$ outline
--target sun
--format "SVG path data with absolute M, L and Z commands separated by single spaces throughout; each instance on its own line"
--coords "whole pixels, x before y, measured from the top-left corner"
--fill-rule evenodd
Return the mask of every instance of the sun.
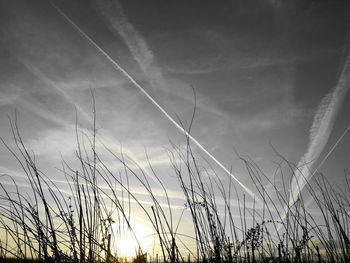
M 133 232 L 125 227 L 124 229 L 120 228 L 117 224 L 113 224 L 112 226 L 114 234 L 112 240 L 112 242 L 115 254 L 119 257 L 125 257 L 129 258 L 134 257 L 139 250 L 139 247 L 141 247 L 142 251 L 145 252 L 149 249 L 150 244 L 144 239 L 141 238 L 149 233 L 147 231 L 148 228 L 144 226 L 137 222 L 133 221 L 131 224 Z

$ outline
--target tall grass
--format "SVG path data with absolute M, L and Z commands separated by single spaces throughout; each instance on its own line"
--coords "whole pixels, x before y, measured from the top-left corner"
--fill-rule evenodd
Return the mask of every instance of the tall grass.
M 180 217 L 175 217 L 171 200 L 166 186 L 149 161 L 149 167 L 165 198 L 165 205 L 156 194 L 144 170 L 136 164 L 130 165 L 125 159 L 123 153 L 117 154 L 106 148 L 115 161 L 123 166 L 123 171 L 116 173 L 104 162 L 96 147 L 97 139 L 95 124 L 91 136 L 84 136 L 76 126 L 76 157 L 79 162 L 79 168 L 74 168 L 63 160 L 60 172 L 65 177 L 68 188 L 64 190 L 49 176 L 41 171 L 33 153 L 28 149 L 22 139 L 16 120 L 11 123 L 14 147 L 10 147 L 9 143 L 1 139 L 2 143 L 17 161 L 29 186 L 28 192 L 23 192 L 15 179 L 7 175 L 1 175 L 1 182 L 6 178 L 13 183 L 10 191 L 5 183 L 1 183 L 0 208 L 0 258 L 36 259 L 55 262 L 119 262 L 121 257 L 114 248 L 113 239 L 126 231 L 131 233 L 137 245 L 134 262 L 152 261 L 157 262 L 286 262 L 350 262 L 349 220 L 350 202 L 349 198 L 350 186 L 348 179 L 349 172 L 345 171 L 344 188 L 335 187 L 321 174 L 308 184 L 304 192 L 293 206 L 289 206 L 288 174 L 292 176 L 297 168 L 281 156 L 273 178 L 280 178 L 280 184 L 264 173 L 254 161 L 247 157 L 239 156 L 249 175 L 261 202 L 249 200 L 236 189 L 233 181 L 223 180 L 209 164 L 196 156 L 187 137 L 185 147 L 179 147 L 173 144 L 172 151 L 168 152 L 172 170 L 176 177 L 183 194 L 185 204 Z M 151 251 L 143 251 L 132 224 L 133 211 L 131 203 L 135 203 L 155 232 L 155 243 L 159 244 L 159 255 L 151 256 Z M 184 213 L 190 216 L 194 234 L 192 241 L 184 242 L 182 238 L 185 234 L 178 231 Z M 151 204 L 146 204 L 134 193 L 130 182 L 131 178 L 137 181 L 149 198 Z M 309 201 L 304 201 L 305 196 L 312 200 L 313 210 L 309 210 Z M 189 248 L 189 242 L 193 243 L 195 248 Z

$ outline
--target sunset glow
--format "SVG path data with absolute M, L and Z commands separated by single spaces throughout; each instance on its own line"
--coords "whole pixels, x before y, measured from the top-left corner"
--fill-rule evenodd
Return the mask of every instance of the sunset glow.
M 112 245 L 115 254 L 121 257 L 128 257 L 130 258 L 135 256 L 139 251 L 139 244 L 142 251 L 146 252 L 151 248 L 151 244 L 145 239 L 140 239 L 145 236 L 150 232 L 144 231 L 148 228 L 138 223 L 134 222 L 132 224 L 133 231 L 135 234 L 134 236 L 130 230 L 124 229 L 126 230 L 120 230 L 118 226 L 114 224 L 112 229 L 114 236 L 112 239 Z M 138 240 L 135 239 L 136 234 Z

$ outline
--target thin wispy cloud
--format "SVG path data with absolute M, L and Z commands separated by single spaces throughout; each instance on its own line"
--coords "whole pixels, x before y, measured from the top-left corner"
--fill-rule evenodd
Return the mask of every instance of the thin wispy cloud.
M 64 97 L 65 101 L 72 105 L 77 111 L 80 117 L 83 117 L 85 121 L 92 123 L 90 115 L 79 105 L 76 103 L 70 95 L 68 95 L 64 88 L 60 87 L 57 83 L 52 80 L 38 68 L 28 61 L 26 61 L 18 57 L 16 58 L 32 73 L 39 79 L 44 82 L 44 84 L 51 88 L 55 89 L 57 91 Z
M 14 177 L 22 179 L 27 179 L 27 176 L 21 173 L 9 168 L 2 165 L 0 165 L 0 175 L 3 176 L 9 176 L 13 178 Z
M 61 116 L 49 110 L 43 110 L 43 108 L 28 100 L 21 99 L 20 106 L 26 110 L 28 110 L 38 116 L 63 127 L 64 127 L 64 131 L 58 132 L 54 130 L 50 130 L 43 134 L 40 139 L 28 141 L 37 154 L 44 153 L 42 154 L 47 155 L 49 150 L 51 152 L 50 156 L 56 156 L 59 158 L 58 153 L 64 154 L 73 153 L 72 148 L 75 144 L 75 139 L 66 132 L 67 130 L 72 132 L 74 129 L 73 122 L 70 122 Z M 76 110 L 79 119 L 79 123 L 81 123 L 81 117 L 92 129 L 93 121 L 93 116 L 83 109 L 79 104 L 75 102 L 74 98 L 65 91 L 70 88 L 63 83 L 57 83 L 49 77 L 41 70 L 29 61 L 12 53 L 12 54 L 23 66 L 44 84 L 48 88 L 54 89 L 57 93 L 61 95 L 66 103 Z M 100 128 L 97 137 L 101 144 L 116 149 L 115 145 L 120 147 L 120 143 L 115 138 L 109 131 Z M 141 163 L 134 155 L 132 152 L 125 148 L 123 154 L 129 158 L 135 165 L 133 168 L 139 168 L 143 169 L 143 172 L 157 184 L 159 184 L 158 180 L 150 173 L 146 169 L 148 168 L 145 163 Z M 65 143 L 58 143 L 60 138 L 66 138 Z M 92 132 L 85 130 L 85 134 L 89 134 Z M 96 122 L 97 128 L 99 128 L 98 122 Z M 71 140 L 66 139 L 71 137 Z
M 289 205 L 293 205 L 298 198 L 302 190 L 314 174 L 313 168 L 323 151 L 327 143 L 331 133 L 339 111 L 350 87 L 350 53 L 346 59 L 337 84 L 335 88 L 322 99 L 314 116 L 312 125 L 309 136 L 309 143 L 306 151 L 300 160 L 291 182 L 289 201 Z M 338 139 L 337 144 L 340 143 Z
M 59 113 L 56 113 L 46 108 L 36 101 L 35 97 L 31 100 L 25 97 L 21 98 L 17 98 L 17 107 L 24 110 L 26 112 L 30 112 L 36 116 L 41 118 L 51 123 L 54 123 L 63 129 L 51 129 L 40 132 L 40 138 L 36 139 L 30 139 L 26 142 L 30 148 L 37 155 L 48 156 L 52 159 L 60 159 L 61 155 L 66 157 L 68 159 L 74 158 L 74 147 L 76 143 L 74 135 L 74 129 L 75 129 L 73 120 L 70 121 Z M 21 58 L 17 57 L 18 61 L 37 78 L 44 83 L 47 88 L 51 88 L 58 92 L 66 103 L 76 109 L 80 124 L 81 120 L 81 116 L 92 128 L 93 119 L 92 115 L 87 112 L 79 105 L 75 101 L 65 90 L 65 88 L 61 87 L 47 76 L 45 73 L 28 61 Z M 101 128 L 98 132 L 97 137 L 100 149 L 104 150 L 105 145 L 115 151 L 120 150 L 121 143 L 107 130 Z M 159 184 L 158 180 L 148 171 L 148 164 L 143 161 L 140 161 L 128 147 L 124 147 L 123 153 L 131 162 L 130 167 L 134 169 L 143 169 L 143 172 L 157 184 Z M 79 126 L 79 131 L 88 136 L 92 132 Z M 61 142 L 61 138 L 65 138 L 64 143 Z
M 16 99 L 20 97 L 20 94 L 17 93 L 9 95 L 5 95 L 0 92 L 0 106 L 12 104 Z

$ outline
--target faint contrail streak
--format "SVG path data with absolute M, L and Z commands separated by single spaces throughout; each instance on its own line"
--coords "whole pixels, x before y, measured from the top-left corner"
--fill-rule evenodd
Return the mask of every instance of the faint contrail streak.
M 333 146 L 328 152 L 325 157 L 324 157 L 320 163 L 315 169 L 312 174 L 312 176 L 315 174 L 328 158 L 330 155 L 334 150 L 350 129 L 350 124 L 344 131 L 338 139 Z
M 52 87 L 60 93 L 65 99 L 67 101 L 72 105 L 75 107 L 79 114 L 83 116 L 88 122 L 92 123 L 91 117 L 90 117 L 88 113 L 83 110 L 72 98 L 72 97 L 67 94 L 65 90 L 44 74 L 41 70 L 30 63 L 22 59 L 18 58 L 19 61 L 31 72 L 37 77 L 46 83 L 47 85 Z
M 131 77 L 129 73 L 125 70 L 113 59 L 109 55 L 91 38 L 77 25 L 60 9 L 51 2 L 52 5 L 63 18 L 67 21 L 87 40 L 112 64 L 115 68 L 119 71 L 132 83 L 146 96 L 156 107 L 173 125 L 183 133 L 201 150 L 229 175 L 253 198 L 259 201 L 259 200 L 252 191 L 248 188 L 233 175 L 229 170 L 210 153 L 191 135 L 170 116 L 142 87 L 138 82 Z
M 324 162 L 345 135 L 349 129 L 349 126 L 336 142 L 329 152 L 316 169 L 312 173 L 313 166 L 320 156 L 324 149 L 327 143 L 334 125 L 337 115 L 348 90 L 350 86 L 350 53 L 346 58 L 346 59 L 337 84 L 333 91 L 325 96 L 322 100 L 314 117 L 312 126 L 310 130 L 310 139 L 308 147 L 305 153 L 299 162 L 293 178 L 291 184 L 289 198 L 289 206 L 293 205 L 298 198 L 303 188 Z
M 53 88 L 60 93 L 61 96 L 73 106 L 74 106 L 78 113 L 84 117 L 84 119 L 91 123 L 91 119 L 88 113 L 83 110 L 66 92 L 61 86 L 56 84 L 56 82 L 51 79 L 44 74 L 39 68 L 35 66 L 29 61 L 20 57 L 14 52 L 9 49 L 8 50 L 17 60 L 21 64 L 30 72 L 36 77 L 42 81 L 47 85 Z M 64 121 L 53 114 L 46 111 L 41 110 L 35 105 L 31 105 L 26 100 L 20 104 L 24 104 L 31 110 L 36 114 L 49 120 L 54 121 L 60 125 L 65 126 L 65 121 Z

